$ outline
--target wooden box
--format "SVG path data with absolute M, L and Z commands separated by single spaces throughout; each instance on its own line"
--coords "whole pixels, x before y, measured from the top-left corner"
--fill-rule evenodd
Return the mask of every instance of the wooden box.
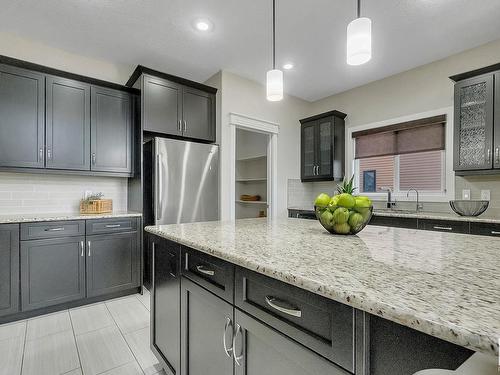
M 99 200 L 81 201 L 80 206 L 80 214 L 95 214 L 112 213 L 112 199 L 101 199 Z

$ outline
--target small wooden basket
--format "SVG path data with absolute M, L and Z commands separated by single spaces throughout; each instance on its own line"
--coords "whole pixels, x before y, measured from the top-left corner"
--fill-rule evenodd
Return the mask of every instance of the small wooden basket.
M 112 199 L 101 199 L 99 200 L 81 201 L 80 206 L 80 214 L 95 214 L 112 213 Z

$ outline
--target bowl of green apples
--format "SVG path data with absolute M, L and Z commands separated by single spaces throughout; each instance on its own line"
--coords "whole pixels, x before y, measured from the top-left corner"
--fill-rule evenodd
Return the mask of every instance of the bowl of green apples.
M 321 193 L 316 199 L 314 203 L 316 217 L 324 228 L 329 232 L 333 234 L 344 235 L 354 235 L 360 232 L 369 222 L 372 216 L 373 210 L 373 205 L 371 200 L 367 197 L 359 195 L 352 195 L 356 189 L 353 186 L 353 176 L 349 181 L 345 180 L 337 188 L 337 193 L 331 197 L 325 193 Z

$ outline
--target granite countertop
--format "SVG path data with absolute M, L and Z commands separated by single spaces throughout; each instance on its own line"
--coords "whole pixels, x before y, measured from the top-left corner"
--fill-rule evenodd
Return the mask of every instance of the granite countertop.
M 315 221 L 303 219 L 245 219 L 232 222 L 210 222 L 146 227 L 147 231 L 191 247 L 244 267 L 431 335 L 480 352 L 498 355 L 500 331 L 500 279 L 497 274 L 500 267 L 500 238 L 374 226 L 368 226 L 356 236 L 335 236 L 328 233 Z
M 47 213 L 25 214 L 0 215 L 0 224 L 16 223 L 35 222 L 54 221 L 77 220 L 109 218 L 132 217 L 141 217 L 143 214 L 133 211 L 119 211 L 105 214 L 82 215 L 78 212 L 72 213 Z
M 409 218 L 425 219 L 444 220 L 457 221 L 491 223 L 500 223 L 500 217 L 493 216 L 489 216 L 486 214 L 476 217 L 468 217 L 460 216 L 452 212 L 448 213 L 430 212 L 413 212 L 384 209 L 374 209 L 373 214 L 375 216 Z M 310 207 L 295 207 L 291 206 L 293 207 L 288 207 L 288 210 L 292 210 L 307 211 L 314 212 L 314 209 Z

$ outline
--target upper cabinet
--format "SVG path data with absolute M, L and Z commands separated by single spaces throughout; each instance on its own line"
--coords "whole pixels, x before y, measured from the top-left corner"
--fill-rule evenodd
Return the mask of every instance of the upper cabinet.
M 346 115 L 337 111 L 333 111 L 301 120 L 301 181 L 320 181 L 341 180 L 344 176 L 345 152 L 345 120 Z
M 0 65 L 0 167 L 16 167 L 43 168 L 45 160 L 44 153 L 45 133 L 45 103 L 44 96 L 45 78 L 43 74 L 5 65 Z
M 142 95 L 142 113 L 143 131 L 157 133 L 161 135 L 213 143 L 216 138 L 216 126 L 215 122 L 216 110 L 216 89 L 208 86 L 147 68 L 139 65 L 128 81 L 126 85 L 140 88 Z
M 78 80 L 67 78 L 76 76 L 67 73 L 54 71 L 48 68 L 32 67 L 44 71 L 44 73 L 8 65 L 0 65 L 0 167 L 5 169 L 14 168 L 18 171 L 36 171 L 32 168 L 43 168 L 63 173 L 67 171 L 98 175 L 131 176 L 133 171 L 132 165 L 133 143 L 132 89 L 117 90 L 93 84 L 93 80 L 100 85 L 107 83 L 77 76 Z M 31 64 L 17 61 L 16 63 L 24 67 Z M 119 85 L 108 84 L 114 88 Z M 83 82 L 79 78 L 88 80 Z
M 459 175 L 500 173 L 500 65 L 500 64 L 451 77 L 456 82 L 454 93 L 454 169 Z
M 91 170 L 97 171 L 132 173 L 132 157 L 133 141 L 131 107 L 131 98 L 129 94 L 120 91 L 98 87 L 92 87 L 91 92 L 91 105 L 92 109 L 91 118 Z
M 57 77 L 46 77 L 46 168 L 55 169 L 90 170 L 90 136 L 91 132 L 90 125 L 90 85 L 80 82 Z

